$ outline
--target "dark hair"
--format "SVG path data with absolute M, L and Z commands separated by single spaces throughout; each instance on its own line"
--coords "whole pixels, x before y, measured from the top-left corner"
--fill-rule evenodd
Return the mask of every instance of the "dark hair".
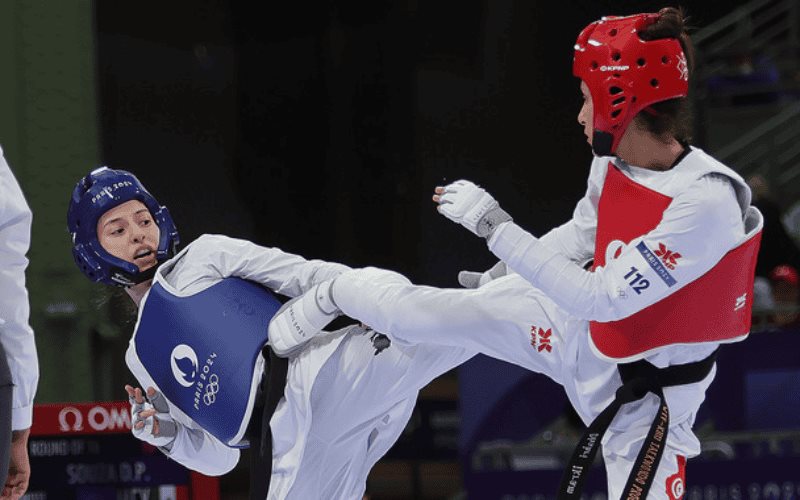
M 637 115 L 636 119 L 646 130 L 659 137 L 669 134 L 682 143 L 690 142 L 692 134 L 692 113 L 688 97 L 683 97 L 659 102 L 651 105 L 653 113 L 641 112 Z M 690 75 L 694 74 L 694 49 L 686 26 L 687 18 L 682 8 L 667 7 L 659 10 L 659 19 L 654 23 L 639 33 L 640 38 L 647 41 L 668 38 L 678 39 L 685 54 Z

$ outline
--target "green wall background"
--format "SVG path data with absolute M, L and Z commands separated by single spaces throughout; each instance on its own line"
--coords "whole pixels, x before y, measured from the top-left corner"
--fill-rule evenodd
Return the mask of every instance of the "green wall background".
M 99 150 L 93 17 L 91 0 L 3 0 L 0 5 L 0 138 L 6 157 L 22 187 L 34 215 L 27 282 L 31 305 L 31 323 L 35 332 L 40 364 L 40 379 L 36 402 L 101 399 L 115 395 L 103 385 L 104 356 L 93 353 L 93 339 L 119 335 L 105 320 L 108 308 L 99 294 L 108 293 L 91 285 L 77 270 L 72 260 L 66 224 L 66 210 L 72 188 L 77 180 L 97 163 Z

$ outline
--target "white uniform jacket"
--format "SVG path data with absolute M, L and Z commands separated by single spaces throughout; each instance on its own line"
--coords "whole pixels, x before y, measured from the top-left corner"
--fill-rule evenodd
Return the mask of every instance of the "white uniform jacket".
M 12 429 L 19 430 L 30 428 L 32 421 L 33 399 L 37 389 L 39 374 L 38 361 L 33 332 L 29 324 L 29 302 L 25 282 L 25 273 L 28 263 L 26 256 L 30 243 L 32 215 L 21 190 L 0 149 L 0 340 L 5 350 L 14 385 L 12 408 Z

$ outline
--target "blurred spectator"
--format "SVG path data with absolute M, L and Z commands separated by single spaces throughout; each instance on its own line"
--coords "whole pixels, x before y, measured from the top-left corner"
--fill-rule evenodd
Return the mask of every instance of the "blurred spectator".
M 796 269 L 800 267 L 800 251 L 786 231 L 781 220 L 782 211 L 779 205 L 772 197 L 767 180 L 763 176 L 755 174 L 746 180 L 751 189 L 753 194 L 752 204 L 760 210 L 764 217 L 764 226 L 756 270 L 756 274 L 760 276 L 767 276 L 773 268 L 782 264 L 788 264 Z
M 796 246 L 800 247 L 800 201 L 795 201 L 785 212 L 782 218 L 783 225 L 787 233 L 793 240 Z
M 755 332 L 763 330 L 769 327 L 772 322 L 772 317 L 775 310 L 775 304 L 772 293 L 772 286 L 770 280 L 766 277 L 760 276 L 756 276 L 754 282 L 753 298 L 752 321 L 751 331 Z
M 769 276 L 772 289 L 772 295 L 775 306 L 773 317 L 773 321 L 776 326 L 786 327 L 789 326 L 800 326 L 800 282 L 797 269 L 789 265 L 778 265 L 771 271 Z
M 782 97 L 779 89 L 780 73 L 774 61 L 767 55 L 755 55 L 749 47 L 743 47 L 732 52 L 726 59 L 726 67 L 720 74 L 710 77 L 707 84 L 712 95 L 722 95 L 729 98 L 730 105 L 744 105 L 763 104 L 776 102 Z
M 775 303 L 773 298 L 771 281 L 767 277 L 757 276 L 754 282 L 754 292 L 753 309 L 754 311 L 765 312 L 773 311 L 775 307 Z

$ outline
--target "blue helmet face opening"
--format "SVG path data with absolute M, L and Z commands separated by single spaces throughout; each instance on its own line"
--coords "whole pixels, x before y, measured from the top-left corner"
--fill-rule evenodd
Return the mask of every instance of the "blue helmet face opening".
M 152 277 L 157 266 L 174 255 L 179 239 L 177 230 L 167 208 L 160 205 L 132 173 L 122 170 L 114 170 L 107 167 L 102 167 L 91 172 L 77 183 L 73 191 L 68 210 L 67 221 L 68 229 L 72 237 L 74 259 L 80 270 L 93 281 L 118 286 L 131 286 Z M 102 247 L 97 234 L 97 224 L 102 215 L 113 208 L 132 200 L 138 200 L 146 206 L 158 227 L 160 234 L 156 255 L 157 265 L 145 271 L 139 271 L 138 267 L 134 264 L 113 256 Z

